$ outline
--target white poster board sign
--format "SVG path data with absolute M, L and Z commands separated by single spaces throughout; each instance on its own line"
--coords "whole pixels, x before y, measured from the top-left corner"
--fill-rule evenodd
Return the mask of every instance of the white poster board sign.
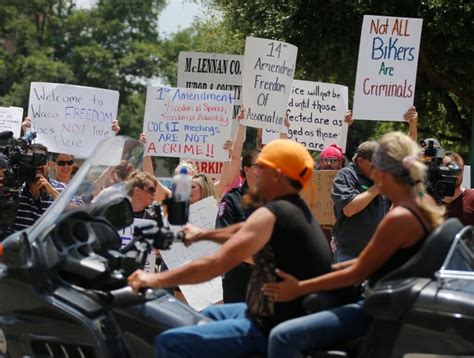
M 206 307 L 222 300 L 223 296 L 222 289 L 222 280 L 220 276 L 207 282 L 193 285 L 181 285 L 179 286 L 189 305 L 195 309 L 200 311 Z M 179 267 L 187 263 L 200 257 L 208 255 L 216 251 L 220 245 L 207 241 L 203 241 L 194 244 L 189 247 L 185 247 L 184 244 L 178 242 L 174 243 L 169 250 L 162 250 L 161 255 L 166 265 L 171 269 Z M 216 200 L 212 197 L 208 197 L 190 206 L 189 221 L 190 223 L 200 227 L 209 229 L 214 228 L 218 209 Z
M 348 108 L 348 88 L 345 86 L 328 83 L 294 80 L 287 110 L 290 127 L 287 131 L 287 137 L 300 143 L 310 150 L 321 151 L 326 145 L 336 144 L 345 150 L 347 139 L 347 135 L 348 125 L 344 121 L 345 114 Z M 279 133 L 276 131 L 265 129 L 262 134 L 262 143 L 266 144 L 272 140 L 279 138 Z
M 232 115 L 233 119 L 231 129 L 232 136 L 234 135 L 239 121 L 235 120 L 238 113 L 241 102 L 243 55 L 224 54 L 195 52 L 187 52 L 183 51 L 179 53 L 178 64 L 177 87 L 232 91 L 234 95 L 235 99 Z
M 134 219 L 133 224 L 119 231 L 119 234 L 121 238 L 121 248 L 125 247 L 133 238 L 133 233 L 134 227 L 138 225 L 149 224 L 153 224 L 154 222 L 153 220 L 143 219 Z M 152 251 L 147 255 L 146 262 L 144 269 L 144 271 L 149 272 L 156 272 L 155 265 L 156 267 L 156 254 Z
M 288 101 L 291 91 L 291 87 L 295 70 L 297 51 L 297 47 L 280 41 L 251 37 L 247 37 L 244 58 L 243 83 L 242 93 L 243 97 L 243 104 L 246 111 L 245 118 L 241 123 L 247 126 L 279 130 L 283 122 Z
M 471 172 L 470 165 L 466 165 L 464 166 L 464 170 L 463 177 L 462 186 L 466 188 L 471 188 Z
M 9 106 L 11 107 L 0 107 L 0 132 L 9 131 L 13 132 L 13 137 L 16 138 L 20 137 L 22 118 L 23 120 L 23 108 L 19 107 L 15 107 Z
M 147 135 L 146 156 L 183 157 L 195 159 L 228 161 L 228 153 L 222 149 L 224 144 L 230 137 L 230 130 L 234 100 L 233 92 L 227 91 L 204 90 L 180 88 L 158 87 L 148 87 L 145 110 L 144 131 Z
M 373 16 L 365 15 L 363 21 L 354 94 L 353 116 L 355 119 L 374 120 L 403 121 L 403 115 L 413 104 L 414 98 L 418 58 L 422 26 L 422 19 L 381 16 Z
M 119 92 L 110 90 L 64 84 L 31 82 L 28 112 L 32 122 L 32 130 L 37 133 L 36 142 L 46 145 L 50 152 L 70 154 L 80 158 L 89 157 L 99 142 L 105 138 L 113 136 L 112 123 L 117 117 Z

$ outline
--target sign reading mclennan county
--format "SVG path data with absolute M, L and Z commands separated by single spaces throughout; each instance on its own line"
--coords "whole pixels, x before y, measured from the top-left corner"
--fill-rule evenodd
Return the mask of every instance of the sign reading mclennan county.
M 14 138 L 18 138 L 20 135 L 22 119 L 23 119 L 23 108 L 19 107 L 0 107 L 0 132 L 7 131 L 11 131 Z
M 297 47 L 290 44 L 274 40 L 250 37 L 247 36 L 244 59 L 243 82 L 242 94 L 243 96 L 243 104 L 246 111 L 245 118 L 241 123 L 247 126 L 279 130 L 284 121 L 285 113 L 289 97 L 291 93 L 291 89 L 295 68 L 297 52 Z
M 230 129 L 235 98 L 233 92 L 227 91 L 207 90 L 180 88 L 158 87 L 148 87 L 145 110 L 144 131 L 147 135 L 146 154 L 151 156 L 182 157 L 196 159 L 228 161 L 228 152 L 222 149 L 224 144 L 230 137 Z
M 235 103 L 232 115 L 234 119 L 238 113 L 239 107 L 241 103 L 242 77 L 243 59 L 242 55 L 221 54 L 213 53 L 191 52 L 180 52 L 178 62 L 178 69 L 177 86 L 180 87 L 213 90 L 218 90 L 233 91 L 235 99 Z
M 422 19 L 381 16 L 370 16 L 366 15 L 363 20 L 354 97 L 353 114 L 354 119 L 403 121 L 403 115 L 413 104 L 414 98 L 418 58 L 422 26 Z
M 105 138 L 113 136 L 112 123 L 117 117 L 119 92 L 110 90 L 64 84 L 31 82 L 28 113 L 32 123 L 32 131 L 37 133 L 36 142 L 46 145 L 50 152 L 65 153 L 82 158 L 90 156 L 97 144 Z

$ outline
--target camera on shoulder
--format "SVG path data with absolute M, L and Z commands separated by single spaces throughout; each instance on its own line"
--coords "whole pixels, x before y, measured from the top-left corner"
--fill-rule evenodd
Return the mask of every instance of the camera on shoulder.
M 426 185 L 428 193 L 438 202 L 441 202 L 444 197 L 449 196 L 453 196 L 455 191 L 456 186 L 457 176 L 461 173 L 462 169 L 457 163 L 453 162 L 446 164 L 443 163 L 444 158 L 446 153 L 445 149 L 441 148 L 438 141 L 434 139 L 426 139 L 419 142 L 423 149 L 423 160 L 427 167 L 427 178 Z

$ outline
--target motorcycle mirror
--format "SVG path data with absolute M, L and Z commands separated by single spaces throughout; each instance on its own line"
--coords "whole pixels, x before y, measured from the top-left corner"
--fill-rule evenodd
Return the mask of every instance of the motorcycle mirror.
M 31 248 L 30 243 L 25 232 L 20 233 L 16 233 L 11 235 L 0 244 L 0 262 L 4 263 L 7 267 L 12 268 L 23 268 L 29 263 L 31 255 Z
M 122 194 L 117 193 L 113 193 L 102 198 L 97 202 L 93 205 L 90 211 L 91 215 L 96 216 L 101 216 L 105 218 L 113 225 L 116 230 L 120 230 L 132 224 L 134 219 L 132 206 L 130 200 Z

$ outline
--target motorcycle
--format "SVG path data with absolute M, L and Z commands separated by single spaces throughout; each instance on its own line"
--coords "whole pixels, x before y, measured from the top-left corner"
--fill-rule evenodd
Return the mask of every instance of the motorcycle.
M 178 237 L 159 222 L 153 225 L 135 227 L 133 240 L 122 249 L 119 231 L 133 222 L 133 212 L 123 184 L 115 184 L 94 202 L 104 178 L 123 160 L 139 169 L 143 154 L 143 146 L 132 139 L 118 136 L 104 141 L 96 149 L 93 156 L 87 160 L 57 200 L 32 227 L 9 236 L 0 246 L 0 356 L 9 358 L 24 357 L 153 357 L 153 339 L 166 329 L 185 325 L 204 324 L 209 320 L 162 289 L 148 289 L 135 296 L 126 283 L 127 276 L 136 269 L 144 267 L 147 253 L 151 248 L 165 249 Z M 434 354 L 451 357 L 474 355 L 474 337 L 471 328 L 474 322 L 474 238 L 472 226 L 464 228 L 456 219 L 447 221 L 427 239 L 421 249 L 411 260 L 366 291 L 365 307 L 373 319 L 367 336 L 331 351 L 310 353 L 315 357 L 422 357 Z M 335 304 L 331 295 L 319 294 L 307 299 L 308 312 L 328 308 Z
M 344 344 L 329 351 L 310 353 L 312 358 L 362 357 L 367 358 L 391 357 L 396 358 L 474 357 L 474 335 L 470 328 L 474 322 L 474 231 L 472 226 L 463 227 L 458 219 L 452 218 L 446 221 L 426 239 L 420 250 L 404 265 L 386 275 L 372 287 L 366 287 L 364 295 L 364 308 L 370 315 L 372 319 L 367 335 Z M 305 300 L 307 314 L 337 306 L 344 299 L 338 291 L 309 295 Z
M 158 221 L 154 224 L 135 228 L 133 241 L 122 250 L 119 231 L 133 223 L 133 212 L 123 184 L 114 184 L 97 202 L 93 202 L 103 178 L 113 172 L 114 166 L 125 160 L 135 168 L 140 168 L 143 155 L 143 146 L 137 141 L 119 136 L 105 140 L 97 146 L 93 156 L 86 161 L 65 190 L 39 220 L 29 229 L 10 235 L 0 246 L 0 357 L 153 357 L 153 340 L 157 335 L 167 329 L 180 326 L 205 323 L 208 319 L 190 307 L 178 301 L 164 289 L 148 289 L 135 296 L 127 284 L 127 276 L 135 270 L 144 267 L 147 254 L 151 248 L 166 249 L 178 237 Z

